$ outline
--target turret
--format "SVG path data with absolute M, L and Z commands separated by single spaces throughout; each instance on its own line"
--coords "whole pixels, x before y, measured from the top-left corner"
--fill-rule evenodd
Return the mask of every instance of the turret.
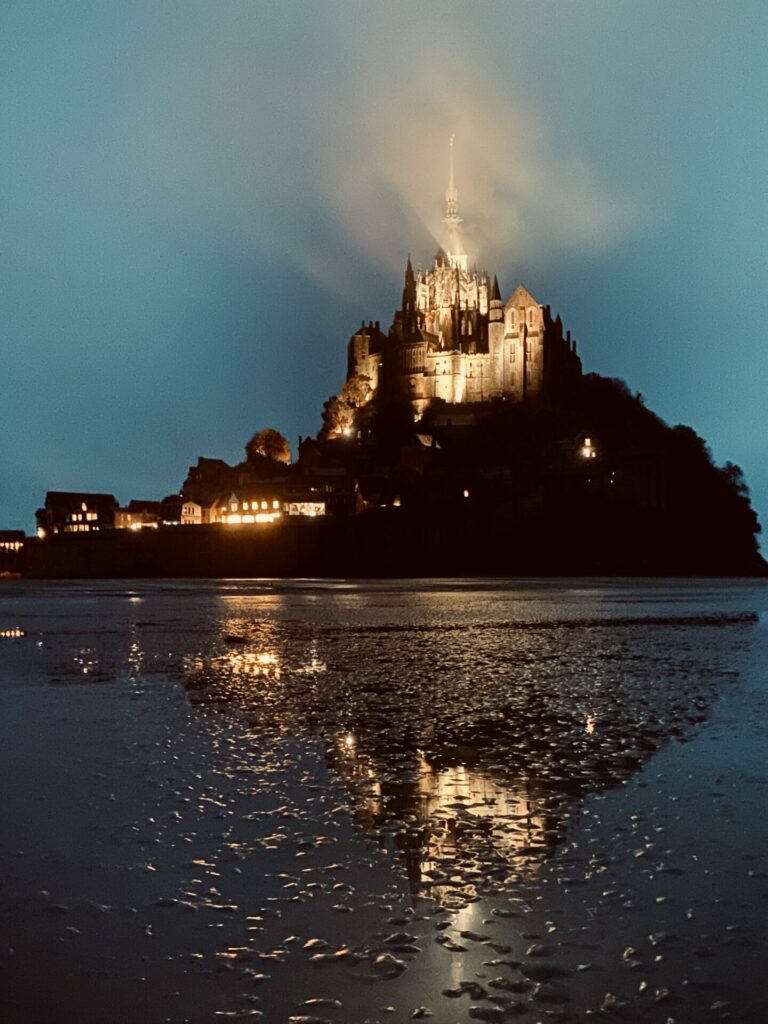
M 490 322 L 495 322 L 503 320 L 503 306 L 498 281 L 496 275 L 494 277 L 489 306 L 489 318 Z

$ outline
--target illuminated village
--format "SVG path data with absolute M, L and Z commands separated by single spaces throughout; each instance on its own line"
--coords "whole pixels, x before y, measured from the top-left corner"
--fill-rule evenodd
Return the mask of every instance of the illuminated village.
M 178 491 L 158 500 L 132 500 L 122 507 L 113 494 L 49 491 L 36 515 L 36 539 L 29 545 L 21 533 L 0 534 L 0 571 L 23 569 L 31 561 L 44 576 L 62 541 L 85 542 L 83 535 L 154 532 L 167 539 L 181 528 L 186 533 L 185 556 L 172 562 L 172 572 L 282 573 L 416 574 L 450 572 L 665 572 L 752 573 L 765 569 L 754 539 L 759 528 L 738 466 L 715 467 L 704 443 L 689 427 L 667 427 L 621 382 L 583 373 L 575 343 L 559 318 L 519 283 L 505 302 L 496 277 L 472 268 L 462 240 L 451 136 L 442 244 L 427 269 L 417 269 L 408 256 L 400 305 L 386 334 L 378 321 L 363 321 L 349 340 L 346 379 L 339 393 L 325 401 L 322 426 L 316 438 L 300 438 L 295 462 L 287 439 L 272 427 L 259 430 L 245 447 L 245 460 L 234 467 L 217 458 L 199 457 Z M 292 556 L 265 561 L 252 550 L 243 562 L 210 560 L 203 571 L 189 537 L 207 535 L 206 544 L 227 543 L 222 533 L 238 532 L 241 559 L 249 537 L 261 551 L 287 544 Z M 329 531 L 286 541 L 283 533 L 326 520 L 347 521 L 363 519 L 354 551 L 338 529 L 329 546 Z M 85 559 L 66 556 L 63 574 L 89 572 Z M 109 558 L 92 570 L 97 575 L 111 573 Z M 320 548 L 337 553 L 338 563 L 318 555 Z M 528 536 L 530 544 L 509 543 L 510 537 Z

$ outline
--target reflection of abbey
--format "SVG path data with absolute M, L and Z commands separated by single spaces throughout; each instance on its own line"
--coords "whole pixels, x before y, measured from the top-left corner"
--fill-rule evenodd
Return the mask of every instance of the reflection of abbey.
M 451 138 L 450 176 L 446 197 L 446 239 L 429 270 L 415 272 L 408 258 L 401 309 L 397 311 L 387 336 L 375 324 L 363 325 L 349 342 L 348 380 L 366 377 L 375 395 L 409 398 L 419 415 L 435 397 L 450 403 L 488 402 L 496 398 L 517 401 L 556 391 L 581 374 L 581 364 L 569 333 L 564 334 L 559 316 L 553 319 L 549 307 L 540 305 L 523 285 L 518 285 L 507 302 L 502 301 L 497 279 L 469 270 L 460 235 Z

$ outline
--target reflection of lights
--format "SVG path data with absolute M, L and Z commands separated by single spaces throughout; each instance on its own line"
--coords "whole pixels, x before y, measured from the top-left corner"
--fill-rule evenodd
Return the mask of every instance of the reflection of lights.
M 261 677 L 272 680 L 279 680 L 281 676 L 281 668 L 279 656 L 276 652 L 264 651 L 259 652 L 238 650 L 232 650 L 219 657 L 187 659 L 186 669 L 191 672 L 209 670 L 223 671 L 230 675 L 239 675 L 253 677 Z
M 593 734 L 595 730 L 595 716 L 590 714 L 589 713 L 586 717 L 585 729 L 588 734 Z
M 133 676 L 137 676 L 140 672 L 142 666 L 143 654 L 138 637 L 138 631 L 134 628 L 134 637 L 130 645 L 127 656 L 127 662 Z
M 421 751 L 416 751 L 418 774 L 417 786 L 404 795 L 385 766 L 358 747 L 360 736 L 351 731 L 336 734 L 334 766 L 349 788 L 356 804 L 358 820 L 375 829 L 383 829 L 382 838 L 396 822 L 407 823 L 419 832 L 418 848 L 409 845 L 401 850 L 409 861 L 420 888 L 435 889 L 440 900 L 456 895 L 458 901 L 476 896 L 476 880 L 463 874 L 462 861 L 479 837 L 513 870 L 523 876 L 533 876 L 541 866 L 539 854 L 547 845 L 547 820 L 543 806 L 533 801 L 525 783 L 496 782 L 488 775 L 462 764 L 440 769 L 433 768 Z M 468 907 L 465 914 L 469 919 L 474 912 Z
M 84 676 L 94 671 L 98 669 L 98 660 L 91 656 L 94 652 L 90 649 L 83 649 L 79 652 L 81 657 L 75 657 L 74 661 L 76 665 L 80 666 L 80 670 Z

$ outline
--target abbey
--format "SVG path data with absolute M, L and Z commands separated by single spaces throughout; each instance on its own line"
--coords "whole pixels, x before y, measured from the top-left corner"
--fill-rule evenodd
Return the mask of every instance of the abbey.
M 366 378 L 375 397 L 408 398 L 419 416 L 435 398 L 453 404 L 482 403 L 501 398 L 515 402 L 556 392 L 581 375 L 581 363 L 569 331 L 564 335 L 560 317 L 553 318 L 549 306 L 541 305 L 521 283 L 505 303 L 502 299 L 497 279 L 468 268 L 468 258 L 460 238 L 457 189 L 454 183 L 453 136 L 450 143 L 449 185 L 446 194 L 446 237 L 429 270 L 415 272 L 409 256 L 400 307 L 386 336 L 375 323 L 363 324 L 349 341 L 347 382 Z

